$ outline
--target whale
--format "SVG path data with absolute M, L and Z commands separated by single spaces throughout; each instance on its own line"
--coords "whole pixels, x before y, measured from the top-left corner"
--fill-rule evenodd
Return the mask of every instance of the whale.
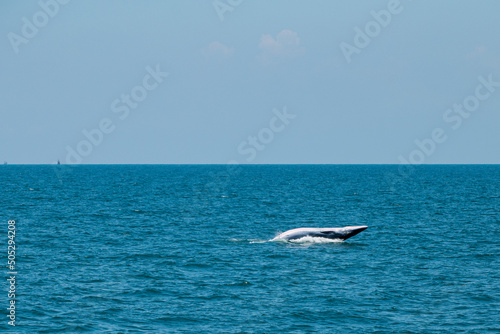
M 286 231 L 277 236 L 270 241 L 276 241 L 283 240 L 287 241 L 300 239 L 304 237 L 313 237 L 342 240 L 345 240 L 354 236 L 365 230 L 369 226 L 364 225 L 360 226 L 351 226 L 327 228 L 298 228 Z

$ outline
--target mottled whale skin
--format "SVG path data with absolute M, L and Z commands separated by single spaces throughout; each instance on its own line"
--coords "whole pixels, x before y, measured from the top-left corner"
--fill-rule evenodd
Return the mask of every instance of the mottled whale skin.
M 365 225 L 361 226 L 351 226 L 331 228 L 299 228 L 290 230 L 283 233 L 279 235 L 270 241 L 285 240 L 296 240 L 307 236 L 312 237 L 318 237 L 330 239 L 336 239 L 345 240 L 365 230 L 368 226 Z

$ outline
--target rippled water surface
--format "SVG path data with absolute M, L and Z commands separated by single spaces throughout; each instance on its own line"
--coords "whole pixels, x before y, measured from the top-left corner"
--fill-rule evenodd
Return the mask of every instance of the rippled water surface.
M 316 166 L 310 165 L 232 166 L 10 166 L 0 166 L 1 211 L 5 250 L 7 246 L 7 221 L 15 218 L 17 254 L 16 332 L 33 333 L 83 332 L 238 333 L 496 333 L 500 332 L 500 166 L 423 166 L 410 169 L 393 166 Z M 298 227 L 339 227 L 349 225 L 369 225 L 368 229 L 345 242 L 326 242 L 312 239 L 296 243 L 268 241 L 281 232 Z M 8 284 L 4 283 L 0 329 L 7 331 Z

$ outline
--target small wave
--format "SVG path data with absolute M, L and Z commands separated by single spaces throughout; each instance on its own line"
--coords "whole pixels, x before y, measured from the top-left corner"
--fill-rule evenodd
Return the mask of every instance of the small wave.
M 233 238 L 228 240 L 231 242 L 240 243 L 252 243 L 250 244 L 257 243 L 265 243 L 269 241 L 269 240 L 251 239 L 237 239 Z
M 251 243 L 265 243 L 269 241 L 267 240 L 262 240 L 252 239 L 248 241 Z

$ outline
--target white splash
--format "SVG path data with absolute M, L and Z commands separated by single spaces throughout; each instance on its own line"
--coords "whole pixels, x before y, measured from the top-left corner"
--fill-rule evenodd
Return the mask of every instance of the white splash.
M 341 239 L 331 239 L 319 237 L 305 236 L 304 237 L 297 239 L 290 240 L 282 239 L 273 239 L 268 241 L 271 241 L 301 244 L 317 244 L 336 243 L 340 243 L 345 242 Z

